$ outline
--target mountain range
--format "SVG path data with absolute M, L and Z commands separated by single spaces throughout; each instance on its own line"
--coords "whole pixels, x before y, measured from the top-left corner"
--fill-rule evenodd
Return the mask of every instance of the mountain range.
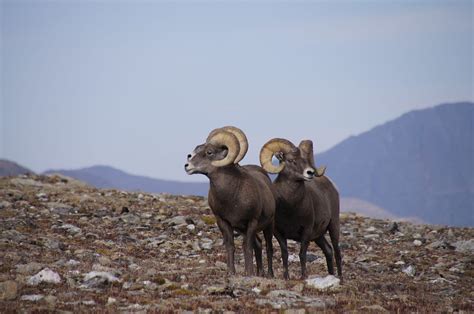
M 0 177 L 9 176 L 15 176 L 23 174 L 34 174 L 34 172 L 14 162 L 8 160 L 2 159 L 0 159 Z
M 327 174 L 336 182 L 341 194 L 346 197 L 354 197 L 368 201 L 387 210 L 397 216 L 416 216 L 430 223 L 466 226 L 474 226 L 474 141 L 473 137 L 474 103 L 465 102 L 442 105 L 422 110 L 411 111 L 394 120 L 374 128 L 357 136 L 352 136 L 327 151 L 316 156 L 316 163 L 328 166 Z
M 111 188 L 130 191 L 140 191 L 152 193 L 165 193 L 185 195 L 199 195 L 203 196 L 207 195 L 209 183 L 198 183 L 184 182 L 156 179 L 144 176 L 135 175 L 127 173 L 109 166 L 93 166 L 91 167 L 74 170 L 50 170 L 45 172 L 45 174 L 59 173 L 88 183 L 98 188 Z
M 413 220 L 446 225 L 474 226 L 474 142 L 473 138 L 474 102 L 461 102 L 440 105 L 427 109 L 412 111 L 361 134 L 350 137 L 328 150 L 315 156 L 316 164 L 328 166 L 326 174 L 336 183 L 342 197 L 341 204 L 342 209 L 358 212 L 371 217 L 395 219 L 402 217 L 409 217 Z M 87 168 L 72 170 L 50 170 L 45 173 L 59 173 L 81 180 L 99 188 L 113 188 L 132 191 L 139 191 L 155 193 L 160 192 L 185 195 L 207 195 L 209 183 L 190 183 L 155 179 L 131 174 L 108 166 L 94 166 Z M 0 165 L 0 176 L 32 172 L 16 164 L 3 161 Z

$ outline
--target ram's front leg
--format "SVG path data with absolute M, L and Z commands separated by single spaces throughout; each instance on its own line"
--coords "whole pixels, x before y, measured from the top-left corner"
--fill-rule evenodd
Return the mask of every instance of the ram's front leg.
M 258 220 L 251 220 L 247 226 L 247 230 L 244 237 L 243 244 L 243 248 L 245 263 L 245 270 L 246 276 L 253 276 L 254 274 L 253 259 L 253 246 L 256 240 L 255 237 L 256 237 L 257 221 Z
M 234 242 L 233 229 L 229 223 L 222 219 L 217 216 L 216 215 L 216 220 L 219 228 L 221 232 L 223 235 L 224 244 L 226 249 L 227 255 L 227 261 L 228 273 L 232 275 L 236 274 L 234 258 L 235 248 Z
M 307 251 L 309 244 L 309 240 L 307 239 L 303 239 L 301 242 L 300 253 L 299 251 L 299 256 L 301 267 L 301 279 L 305 279 L 307 278 L 306 265 L 307 255 Z

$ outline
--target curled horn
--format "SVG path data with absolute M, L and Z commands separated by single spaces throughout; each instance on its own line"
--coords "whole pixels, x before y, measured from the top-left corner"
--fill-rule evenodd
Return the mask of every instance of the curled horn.
M 205 142 L 213 145 L 222 147 L 223 146 L 227 147 L 228 151 L 227 156 L 220 160 L 214 160 L 211 164 L 216 167 L 221 167 L 226 166 L 233 163 L 238 155 L 240 150 L 239 142 L 237 138 L 233 133 L 225 131 L 220 129 L 215 129 L 217 130 L 212 131 Z
M 275 138 L 267 142 L 262 148 L 260 152 L 260 161 L 261 165 L 264 169 L 266 171 L 270 173 L 278 173 L 284 169 L 285 165 L 285 161 L 280 161 L 280 163 L 277 167 L 272 164 L 272 157 L 278 152 L 282 152 L 285 154 L 297 148 L 288 140 L 279 138 Z
M 302 153 L 302 156 L 306 159 L 307 159 L 311 166 L 316 170 L 317 174 L 318 177 L 323 176 L 325 172 L 327 166 L 323 166 L 316 168 L 315 163 L 313 149 L 313 142 L 310 140 L 304 140 L 300 142 L 299 147 Z
M 248 141 L 246 136 L 242 130 L 236 127 L 232 126 L 224 126 L 226 127 L 219 128 L 214 130 L 209 134 L 208 139 L 218 132 L 223 130 L 231 133 L 235 135 L 237 138 L 239 142 L 240 147 L 240 151 L 235 160 L 234 159 L 234 164 L 238 163 L 243 159 L 246 154 L 248 150 Z

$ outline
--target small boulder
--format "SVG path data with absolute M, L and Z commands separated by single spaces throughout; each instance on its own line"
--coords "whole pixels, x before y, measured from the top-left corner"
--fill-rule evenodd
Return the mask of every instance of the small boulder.
M 59 274 L 55 272 L 48 268 L 45 268 L 35 275 L 31 277 L 27 280 L 28 285 L 37 285 L 41 283 L 50 283 L 57 284 L 61 282 L 61 279 Z
M 8 280 L 10 281 L 1 282 L 0 285 L 0 301 L 9 300 L 14 300 L 17 296 L 18 288 L 18 284 L 14 281 Z
M 332 275 L 327 276 L 323 278 L 319 277 L 310 278 L 305 281 L 308 286 L 315 288 L 318 290 L 324 290 L 337 288 L 340 284 L 340 279 Z

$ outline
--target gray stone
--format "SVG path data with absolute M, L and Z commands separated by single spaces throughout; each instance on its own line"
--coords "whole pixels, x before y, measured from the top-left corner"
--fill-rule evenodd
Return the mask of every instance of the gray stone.
M 73 235 L 77 235 L 82 233 L 82 230 L 78 227 L 71 224 L 64 224 L 58 228 L 66 230 L 69 233 Z
M 378 313 L 389 312 L 388 310 L 379 305 L 372 305 L 368 306 L 364 306 L 360 308 L 364 312 L 368 311 L 372 311 Z
M 410 265 L 409 266 L 403 269 L 402 272 L 411 277 L 415 276 L 416 272 L 416 270 L 414 266 Z
M 464 240 L 458 241 L 452 244 L 457 252 L 468 253 L 474 253 L 474 239 L 470 239 L 468 240 Z
M 88 289 L 95 288 L 103 288 L 109 285 L 111 283 L 118 282 L 122 281 L 110 272 L 100 271 L 92 271 L 84 275 L 84 283 L 79 287 L 82 288 Z
M 35 262 L 31 262 L 27 264 L 21 264 L 16 266 L 16 272 L 25 275 L 30 275 L 37 272 L 43 268 L 44 266 L 45 265 Z
M 61 203 L 55 202 L 49 202 L 45 204 L 50 210 L 51 212 L 56 213 L 62 215 L 70 214 L 75 212 L 78 210 L 73 209 L 73 207 L 69 205 Z
M 205 289 L 206 292 L 213 295 L 226 294 L 227 291 L 229 291 L 229 289 L 228 287 L 224 285 L 219 285 L 221 286 L 210 286 Z
M 298 293 L 294 291 L 286 290 L 273 290 L 275 291 L 270 291 L 267 295 L 268 298 L 285 298 L 296 299 L 302 296 Z
M 164 223 L 174 226 L 183 226 L 187 225 L 186 218 L 187 217 L 181 216 L 175 216 L 175 217 L 165 220 Z
M 50 308 L 54 308 L 56 305 L 57 301 L 57 297 L 52 295 L 49 295 L 45 297 L 44 300 L 48 305 Z
M 25 295 L 21 296 L 20 300 L 24 301 L 28 301 L 35 302 L 42 300 L 44 297 L 44 295 L 38 294 L 33 294 L 31 295 Z
M 61 282 L 61 279 L 59 274 L 55 272 L 48 268 L 45 268 L 35 275 L 29 278 L 27 282 L 30 285 L 37 285 L 41 283 L 48 283 L 57 284 Z
M 425 247 L 431 250 L 438 249 L 454 249 L 454 247 L 447 242 L 445 241 L 434 241 Z
M 140 217 L 136 215 L 129 213 L 130 214 L 122 215 L 121 214 L 120 219 L 126 223 L 131 224 L 136 224 L 140 223 Z
M 370 239 L 376 239 L 380 237 L 379 234 L 368 234 L 363 236 L 365 237 L 363 238 Z
M 305 281 L 308 286 L 315 288 L 318 290 L 324 290 L 333 289 L 339 287 L 340 281 L 340 279 L 332 275 L 327 276 L 323 278 L 319 277 L 310 278 Z
M 7 231 L 3 231 L 2 234 L 1 238 L 3 239 L 7 239 L 14 242 L 21 242 L 26 240 L 28 238 L 16 230 L 5 230 Z
M 1 282 L 0 285 L 0 300 L 13 300 L 16 298 L 18 290 L 18 284 L 14 281 L 8 280 L 10 281 Z
M 0 201 L 0 209 L 2 209 L 7 208 L 11 206 L 11 203 L 7 201 Z

